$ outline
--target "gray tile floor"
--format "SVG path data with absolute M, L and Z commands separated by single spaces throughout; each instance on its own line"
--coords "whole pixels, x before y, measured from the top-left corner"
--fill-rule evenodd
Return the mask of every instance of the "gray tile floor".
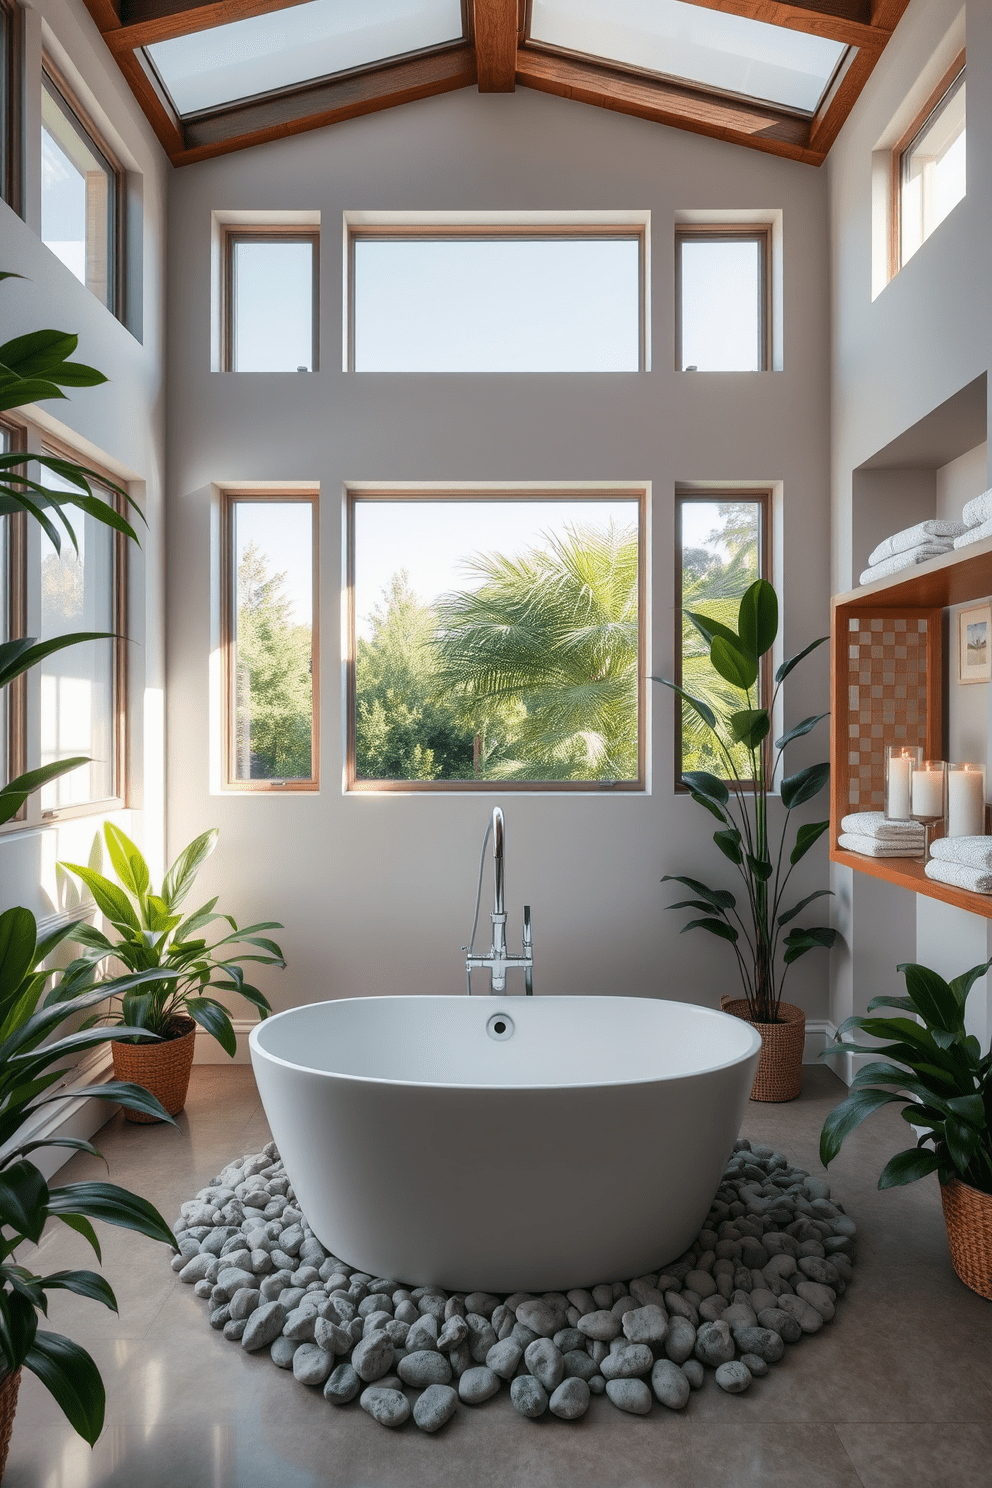
M 118 1295 L 120 1318 L 78 1297 L 53 1298 L 51 1325 L 87 1346 L 102 1370 L 108 1393 L 107 1425 L 92 1453 L 69 1429 L 53 1401 L 30 1374 L 23 1383 L 3 1488 L 332 1488 L 731 1488 L 987 1488 L 992 1481 L 992 1305 L 966 1289 L 950 1268 L 936 1179 L 882 1194 L 875 1184 L 887 1156 L 907 1144 L 905 1123 L 887 1111 L 855 1133 L 830 1171 L 835 1194 L 860 1226 L 861 1248 L 855 1278 L 834 1319 L 817 1337 L 805 1338 L 744 1396 L 725 1396 L 709 1381 L 679 1416 L 656 1405 L 648 1418 L 625 1417 L 603 1397 L 576 1423 L 525 1420 L 512 1410 L 506 1392 L 476 1409 L 464 1407 L 438 1437 L 425 1437 L 410 1421 L 396 1434 L 379 1427 L 355 1405 L 338 1410 L 260 1357 L 248 1356 L 208 1328 L 203 1305 L 176 1278 L 159 1246 L 103 1226 L 105 1270 Z M 259 1149 L 269 1135 L 249 1067 L 196 1066 L 186 1111 L 175 1128 L 126 1125 L 119 1115 L 97 1136 L 114 1179 L 150 1197 L 168 1218 L 232 1156 Z M 806 1068 L 802 1098 L 786 1105 L 748 1105 L 743 1134 L 772 1143 L 811 1171 L 820 1172 L 816 1144 L 824 1116 L 842 1096 L 843 1085 L 824 1068 Z M 53 1225 L 36 1258 L 39 1271 L 90 1264 L 87 1248 L 65 1229 Z M 99 1175 L 94 1160 L 77 1156 L 60 1180 Z

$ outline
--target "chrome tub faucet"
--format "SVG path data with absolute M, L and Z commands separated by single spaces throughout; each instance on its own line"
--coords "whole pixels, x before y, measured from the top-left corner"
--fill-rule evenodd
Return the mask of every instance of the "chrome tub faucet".
M 507 969 L 523 968 L 526 995 L 533 995 L 533 948 L 530 905 L 525 905 L 523 912 L 522 955 L 508 954 L 506 946 L 506 926 L 504 860 L 504 819 L 502 809 L 498 806 L 493 809 L 492 818 L 483 843 L 483 861 L 490 832 L 493 840 L 494 878 L 494 908 L 490 917 L 493 925 L 491 947 L 487 955 L 474 955 L 473 950 L 481 895 L 482 867 L 481 862 L 475 921 L 469 946 L 465 947 L 467 992 L 472 996 L 471 975 L 473 970 L 489 969 L 492 995 L 505 992 Z

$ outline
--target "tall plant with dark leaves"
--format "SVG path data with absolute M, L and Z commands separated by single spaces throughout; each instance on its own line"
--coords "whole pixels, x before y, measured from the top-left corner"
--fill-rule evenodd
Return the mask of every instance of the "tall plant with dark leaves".
M 807 716 L 771 744 L 772 719 L 782 684 L 796 666 L 827 638 L 820 638 L 777 667 L 770 707 L 761 706 L 760 682 L 762 665 L 769 666 L 778 630 L 778 601 L 773 585 L 760 578 L 748 588 L 740 602 L 737 629 L 696 611 L 686 615 L 707 646 L 712 667 L 741 704 L 719 717 L 711 704 L 667 678 L 653 678 L 679 695 L 705 727 L 726 770 L 726 779 L 698 769 L 682 775 L 693 800 L 720 822 L 712 840 L 722 855 L 736 869 L 743 888 L 742 902 L 730 889 L 710 886 L 688 875 L 666 874 L 662 881 L 675 881 L 690 889 L 693 897 L 667 907 L 698 912 L 682 929 L 700 929 L 726 941 L 733 947 L 751 1020 L 775 1023 L 789 966 L 812 949 L 832 946 L 837 932 L 827 926 L 798 927 L 792 922 L 815 900 L 831 892 L 820 888 L 787 907 L 786 896 L 793 870 L 829 826 L 828 820 L 799 825 L 790 849 L 787 843 L 793 810 L 813 799 L 828 784 L 829 762 L 810 765 L 781 780 L 780 792 L 784 818 L 776 837 L 770 822 L 770 798 L 787 746 L 811 732 L 827 714 Z M 750 764 L 750 780 L 739 780 L 735 757 L 743 747 Z

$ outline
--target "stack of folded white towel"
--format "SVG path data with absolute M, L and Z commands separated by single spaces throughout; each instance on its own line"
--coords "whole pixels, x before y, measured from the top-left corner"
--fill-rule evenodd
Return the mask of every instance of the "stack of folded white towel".
M 923 823 L 910 820 L 889 820 L 882 811 L 851 813 L 842 819 L 838 846 L 842 849 L 873 857 L 921 857 L 925 847 L 925 831 Z M 959 840 L 988 840 L 992 847 L 992 839 L 955 839 Z
M 968 538 L 968 507 L 965 507 L 965 521 L 933 519 L 920 522 L 883 540 L 869 556 L 869 566 L 860 576 L 860 584 L 866 584 L 887 577 L 900 570 L 928 560 L 950 551 Z M 984 497 L 976 498 L 976 502 L 989 501 L 987 520 L 982 518 L 989 530 L 980 534 L 992 536 L 992 491 Z
M 940 838 L 931 845 L 931 856 L 925 867 L 925 874 L 935 881 L 981 894 L 992 894 L 992 836 L 975 835 Z
M 966 530 L 954 539 L 954 548 L 960 548 L 988 538 L 992 538 L 992 489 L 968 502 L 965 506 L 962 515 Z

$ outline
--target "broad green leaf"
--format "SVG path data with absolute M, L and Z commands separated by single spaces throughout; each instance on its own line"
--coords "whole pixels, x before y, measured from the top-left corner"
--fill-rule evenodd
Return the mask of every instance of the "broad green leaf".
M 80 877 L 89 889 L 99 909 L 114 926 L 125 934 L 130 930 L 140 931 L 140 924 L 130 901 L 122 890 L 102 875 L 85 866 L 64 862 L 61 866 Z
M 984 1130 L 986 1123 L 984 1105 L 981 1095 L 976 1093 L 948 1099 L 946 1103 L 949 1109 L 958 1117 L 966 1121 L 980 1131 Z
M 23 1159 L 5 1167 L 0 1177 L 0 1224 L 11 1227 L 15 1232 L 37 1244 L 40 1239 L 46 1219 L 46 1205 L 49 1191 L 43 1175 L 34 1165 Z
M 47 1209 L 53 1214 L 80 1214 L 135 1231 L 178 1250 L 174 1235 L 158 1211 L 146 1200 L 117 1185 L 103 1182 L 81 1182 L 50 1190 Z
M 186 1009 L 191 1017 L 216 1039 L 223 1049 L 233 1058 L 237 1051 L 237 1039 L 228 1013 L 211 999 L 187 997 L 185 1004 Z
M 665 874 L 660 882 L 676 881 L 682 884 L 713 905 L 722 909 L 733 909 L 736 905 L 736 898 L 730 891 L 720 889 L 714 890 L 699 881 L 687 876 Z
M 800 652 L 783 662 L 775 672 L 775 683 L 781 683 L 789 675 L 796 665 L 813 651 L 829 639 L 829 636 L 823 636 L 812 642 Z
M 51 1393 L 76 1432 L 92 1446 L 102 1431 L 105 1412 L 105 1392 L 98 1368 L 90 1356 L 78 1345 L 60 1335 L 40 1330 L 24 1361 L 25 1366 L 36 1375 Z
M 699 612 L 686 610 L 685 616 L 704 640 L 709 647 L 717 636 L 722 636 L 727 642 L 739 648 L 741 644 L 739 636 L 729 627 L 718 620 L 710 617 Z
M 705 914 L 710 914 L 716 907 L 701 899 L 683 900 L 665 907 L 669 909 L 691 908 Z M 720 910 L 719 913 L 725 913 L 725 911 Z
M 220 833 L 215 827 L 200 835 L 185 848 L 168 871 L 163 882 L 161 896 L 171 912 L 180 905 L 192 886 L 200 867 L 213 851 Z
M 981 1140 L 979 1132 L 973 1127 L 951 1114 L 944 1120 L 943 1135 L 949 1157 L 960 1174 L 964 1174 L 973 1160 L 979 1148 Z
M 149 874 L 147 866 L 138 848 L 128 836 L 111 822 L 105 822 L 104 833 L 112 865 L 122 886 L 129 892 L 139 898 L 146 892 L 149 882 Z
M 108 1282 L 100 1274 L 87 1270 L 67 1270 L 51 1273 L 42 1279 L 41 1285 L 46 1290 L 67 1290 L 84 1297 L 101 1302 L 115 1313 L 119 1311 L 114 1293 Z
M 719 675 L 734 686 L 746 692 L 754 685 L 758 674 L 758 663 L 735 641 L 733 646 L 728 639 L 721 635 L 716 635 L 711 645 L 710 656 L 712 664 Z
M 153 1094 L 142 1086 L 131 1082 L 108 1081 L 86 1088 L 87 1099 L 96 1098 L 114 1102 L 148 1115 L 154 1116 L 157 1120 L 170 1124 L 175 1124 L 173 1119 Z M 39 1105 L 45 1103 L 46 1099 L 56 1100 L 62 1097 L 54 1096 L 37 1101 Z M 110 1034 L 114 1038 L 119 1037 L 120 1030 L 113 1029 Z
M 781 797 L 784 805 L 790 810 L 814 797 L 828 783 L 830 772 L 829 763 L 826 762 L 810 766 L 783 780 L 781 786 Z
M 831 896 L 833 891 L 826 889 L 819 889 L 806 896 L 789 910 L 784 912 L 778 916 L 777 922 L 780 927 L 785 925 L 795 918 L 809 904 L 820 897 Z
M 681 686 L 662 677 L 652 676 L 650 679 L 666 687 L 677 694 L 688 705 L 692 708 L 711 730 L 716 730 L 716 717 L 709 705 L 700 699 L 694 697 L 684 690 Z
M 726 824 L 730 819 L 727 814 L 710 799 L 694 791 L 689 793 L 693 802 L 702 806 L 716 819 L 721 822 Z
M 96 1232 L 90 1221 L 81 1215 L 61 1214 L 54 1217 L 87 1240 L 96 1254 L 98 1261 L 102 1261 L 102 1252 Z
M 45 1308 L 44 1294 L 34 1293 L 24 1279 L 26 1273 L 17 1274 L 21 1269 L 6 1266 L 4 1279 L 7 1284 L 0 1292 L 0 1338 L 3 1354 L 9 1369 L 15 1369 L 20 1366 L 33 1344 L 37 1334 L 37 1307 Z
M 884 1189 L 904 1185 L 928 1175 L 939 1168 L 939 1162 L 935 1153 L 928 1149 L 911 1148 L 897 1154 L 886 1164 L 878 1181 L 878 1189 Z
M 880 1007 L 893 1007 L 905 1012 L 914 1013 L 915 1009 L 909 998 L 884 995 L 873 998 L 869 1003 L 867 1011 L 871 1012 Z
M 825 1168 L 838 1154 L 845 1138 L 869 1116 L 887 1104 L 896 1103 L 905 1103 L 905 1097 L 894 1093 L 875 1089 L 852 1091 L 827 1117 L 821 1132 L 819 1149 L 820 1161 Z
M 15 651 L 9 651 L 0 668 L 0 685 L 5 685 L 55 652 L 88 641 L 115 639 L 115 634 L 111 632 L 80 632 L 64 634 L 41 641 L 28 637 L 22 638 L 28 645 L 19 645 Z
M 738 930 L 724 921 L 711 918 L 701 918 L 686 923 L 682 928 L 681 934 L 694 928 L 702 928 L 719 937 L 736 944 L 739 938 Z
M 37 378 L 18 379 L 5 383 L 0 379 L 0 410 L 8 410 L 21 407 L 45 399 L 64 399 L 64 395 L 53 381 Z
M 976 980 L 985 975 L 992 964 L 992 959 L 984 963 L 977 965 L 948 983 L 963 1013 L 970 992 Z
M 0 363 L 22 378 L 38 375 L 47 376 L 76 351 L 78 344 L 78 335 L 50 329 L 43 329 L 13 338 L 0 346 Z
M 828 712 L 820 715 L 812 715 L 803 720 L 775 741 L 776 749 L 781 750 L 796 739 L 810 733 L 817 723 L 828 717 Z
M 727 804 L 729 799 L 729 788 L 724 781 L 706 771 L 689 771 L 683 773 L 682 779 L 692 792 L 703 796 L 722 806 Z
M 752 656 L 758 658 L 770 649 L 778 633 L 778 599 L 773 587 L 766 579 L 758 579 L 748 589 L 741 600 L 739 609 L 738 628 L 741 643 Z
M 713 840 L 723 854 L 735 865 L 740 865 L 743 861 L 743 855 L 740 845 L 740 833 L 735 827 L 728 830 L 719 831 L 713 834 Z
M 829 827 L 829 820 L 820 822 L 804 824 L 798 828 L 796 836 L 796 843 L 790 855 L 790 862 L 794 865 L 799 862 L 802 858 Z
M 747 857 L 747 864 L 755 880 L 760 883 L 768 882 L 773 872 L 773 864 L 766 859 L 760 859 L 749 853 Z
M 936 972 L 919 964 L 909 963 L 903 966 L 908 996 L 925 1024 L 936 1029 L 959 1030 L 963 1031 L 962 1010 L 951 988 Z
M 51 1137 L 30 1142 L 16 1149 L 9 1157 L 25 1158 L 38 1149 L 61 1148 L 82 1151 L 101 1160 L 102 1155 L 90 1142 L 80 1138 L 63 1137 L 57 1138 Z
M 790 965 L 809 951 L 816 948 L 830 948 L 836 940 L 837 931 L 830 927 L 815 927 L 804 929 L 796 927 L 785 938 L 786 949 L 783 958 L 786 965 Z
M 33 967 L 36 948 L 36 924 L 33 916 L 27 909 L 17 907 L 6 910 L 0 917 L 0 999 L 6 1000 L 8 996 L 19 988 L 24 978 Z
M 17 777 L 0 790 L 0 823 L 10 820 L 16 815 L 31 793 L 42 785 L 89 762 L 88 757 L 71 757 L 39 768 Z
M 730 716 L 729 723 L 731 734 L 735 742 L 743 743 L 750 749 L 757 749 L 770 730 L 770 721 L 767 711 L 763 709 L 750 709 L 736 712 Z

